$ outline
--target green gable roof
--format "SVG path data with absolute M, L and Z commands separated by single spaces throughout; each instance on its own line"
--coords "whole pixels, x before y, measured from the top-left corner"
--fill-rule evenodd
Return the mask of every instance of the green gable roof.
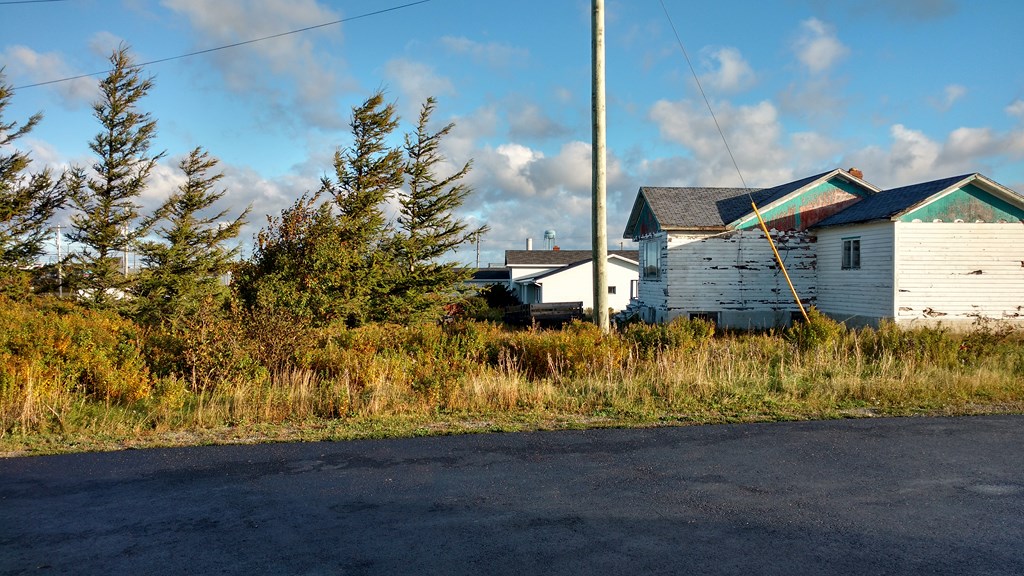
M 937 220 L 952 222 L 959 220 L 970 222 L 1024 221 L 1024 197 L 977 173 L 951 177 L 889 190 L 877 194 L 837 214 L 818 223 L 819 227 L 853 224 L 879 220 L 920 221 L 930 222 Z

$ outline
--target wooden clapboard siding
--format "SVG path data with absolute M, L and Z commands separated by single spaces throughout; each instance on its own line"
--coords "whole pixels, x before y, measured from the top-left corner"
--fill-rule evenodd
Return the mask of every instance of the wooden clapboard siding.
M 645 320 L 653 322 L 664 320 L 664 314 L 667 309 L 667 290 L 665 261 L 667 249 L 666 245 L 676 241 L 662 232 L 641 240 L 639 254 L 640 261 L 638 291 L 637 298 L 651 313 Z M 645 278 L 643 270 L 647 266 L 646 257 L 646 243 L 654 243 L 658 245 L 661 275 L 657 278 Z
M 729 313 L 797 310 L 790 291 L 776 264 L 770 246 L 761 231 L 745 230 L 719 235 L 673 235 L 666 254 L 662 280 L 667 283 L 665 294 L 666 314 L 670 317 L 698 312 L 722 312 L 722 325 L 729 325 Z M 815 304 L 816 295 L 814 237 L 804 232 L 772 233 L 790 275 L 805 306 Z
M 895 310 L 893 282 L 894 258 L 894 239 L 893 224 L 887 221 L 821 229 L 817 231 L 817 256 L 818 290 L 817 307 L 824 312 L 838 318 L 859 316 L 871 319 L 892 318 Z M 860 238 L 861 268 L 854 270 L 842 270 L 842 251 L 843 239 Z
M 980 317 L 995 318 L 1024 318 L 1024 226 L 1020 223 L 974 223 L 896 222 L 895 227 L 896 261 L 895 288 L 898 320 L 928 319 L 937 320 L 960 320 Z

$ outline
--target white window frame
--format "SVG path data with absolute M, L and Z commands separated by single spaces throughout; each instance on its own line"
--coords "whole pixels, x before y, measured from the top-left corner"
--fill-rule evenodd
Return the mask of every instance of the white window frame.
M 644 247 L 642 277 L 649 280 L 655 280 L 660 279 L 661 275 L 660 256 L 661 256 L 660 241 L 657 237 L 648 239 L 643 242 Z
M 842 238 L 841 267 L 842 270 L 857 270 L 861 269 L 861 237 L 856 237 Z

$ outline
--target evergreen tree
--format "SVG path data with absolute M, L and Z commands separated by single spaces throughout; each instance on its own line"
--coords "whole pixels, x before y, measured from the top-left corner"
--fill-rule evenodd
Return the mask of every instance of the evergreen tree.
M 31 131 L 42 118 L 41 114 L 32 115 L 23 125 L 4 121 L 4 113 L 13 95 L 13 88 L 4 82 L 3 68 L 0 68 L 0 291 L 11 293 L 23 293 L 27 291 L 28 276 L 23 270 L 32 265 L 44 251 L 44 242 L 48 234 L 48 222 L 55 212 L 65 201 L 66 189 L 63 177 L 54 178 L 49 168 L 33 174 L 28 172 L 31 161 L 28 154 L 14 148 L 14 142 Z
M 402 150 L 388 146 L 387 140 L 399 123 L 393 104 L 384 104 L 383 93 L 377 92 L 353 110 L 351 124 L 353 143 L 347 150 L 336 152 L 334 162 L 335 179 L 323 178 L 322 189 L 332 195 L 337 212 L 332 238 L 324 241 L 337 245 L 338 268 L 333 271 L 333 283 L 329 288 L 334 298 L 345 304 L 334 307 L 343 310 L 347 325 L 354 325 L 373 320 L 388 320 L 388 310 L 382 307 L 394 278 L 393 232 L 385 217 L 384 209 L 386 202 L 402 184 L 404 164 Z
M 77 213 L 72 216 L 72 230 L 68 238 L 84 247 L 73 259 L 84 273 L 77 279 L 77 287 L 84 289 L 85 301 L 99 307 L 108 307 L 132 285 L 132 279 L 120 269 L 119 256 L 126 258 L 123 264 L 127 269 L 127 252 L 148 230 L 136 225 L 140 214 L 137 199 L 144 191 L 149 175 L 162 153 L 151 156 L 148 151 L 156 132 L 156 121 L 138 109 L 138 103 L 153 86 L 152 79 L 142 77 L 141 70 L 134 64 L 127 47 L 122 45 L 111 54 L 112 71 L 100 82 L 101 98 L 93 105 L 94 115 L 103 128 L 89 145 L 97 158 L 88 177 L 85 170 L 77 169 L 71 199 Z
M 383 93 L 377 92 L 358 107 L 354 108 L 350 125 L 353 137 L 353 145 L 346 150 L 336 152 L 334 162 L 335 180 L 323 178 L 323 189 L 332 195 L 339 211 L 338 220 L 346 231 L 346 239 L 361 244 L 366 248 L 376 248 L 388 237 L 388 228 L 383 209 L 386 199 L 403 184 L 403 157 L 401 149 L 388 147 L 387 139 L 397 126 L 398 121 L 393 104 L 383 105 Z
M 238 248 L 227 248 L 226 243 L 237 237 L 249 213 L 250 207 L 228 224 L 223 221 L 229 210 L 222 210 L 212 215 L 204 215 L 227 191 L 214 189 L 224 174 L 209 174 L 219 163 L 198 146 L 178 164 L 187 179 L 142 227 L 150 228 L 162 222 L 156 229 L 156 234 L 163 242 L 143 242 L 140 248 L 145 271 L 139 283 L 137 304 L 140 318 L 150 323 L 162 320 L 174 325 L 180 320 L 223 304 L 227 291 L 220 278 L 232 268 L 232 259 L 238 255 Z
M 413 318 L 424 315 L 435 316 L 456 294 L 455 289 L 469 277 L 469 271 L 454 262 L 442 262 L 440 258 L 487 231 L 486 227 L 470 230 L 467 223 L 457 218 L 454 213 L 463 203 L 472 190 L 462 181 L 471 169 L 471 161 L 447 177 L 440 176 L 437 171 L 447 162 L 439 148 L 442 140 L 455 126 L 451 122 L 434 133 L 429 130 L 430 118 L 436 107 L 436 100 L 431 97 L 422 106 L 415 134 L 405 136 L 407 186 L 409 190 L 400 196 L 400 213 L 397 219 L 400 227 L 397 258 L 401 266 L 399 279 L 391 289 L 396 313 Z

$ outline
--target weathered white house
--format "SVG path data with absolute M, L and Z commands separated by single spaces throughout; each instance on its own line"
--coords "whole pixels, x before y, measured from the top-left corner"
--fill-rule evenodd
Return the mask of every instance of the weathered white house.
M 640 273 L 637 297 L 628 310 L 649 322 L 666 322 L 678 316 L 712 318 L 719 326 L 739 328 L 767 327 L 788 324 L 791 314 L 798 310 L 753 211 L 752 201 L 757 203 L 804 305 L 816 305 L 818 287 L 815 238 L 807 228 L 879 191 L 862 179 L 856 171 L 835 170 L 767 189 L 719 188 L 640 188 L 623 236 L 640 242 Z
M 963 324 L 983 317 L 1024 323 L 1024 197 L 977 173 L 880 192 L 853 169 L 831 171 L 773 188 L 758 190 L 710 188 L 640 188 L 624 234 L 641 242 L 638 296 L 628 309 L 650 322 L 664 322 L 680 316 L 713 318 L 720 326 L 739 328 L 787 325 L 797 308 L 753 213 L 751 199 L 759 206 L 804 306 L 813 305 L 827 314 L 854 325 L 876 324 L 884 318 L 903 323 Z
M 980 174 L 970 174 L 884 191 L 818 223 L 814 229 L 817 236 L 818 308 L 834 317 L 854 325 L 876 325 L 883 318 L 902 324 L 974 324 L 980 317 L 1024 324 L 1024 197 Z
M 505 263 L 510 273 L 509 286 L 525 304 L 583 301 L 583 308 L 593 308 L 593 263 L 591 250 L 506 250 Z M 615 310 L 624 310 L 635 292 L 639 270 L 637 251 L 623 250 L 609 250 L 606 268 L 609 306 Z

